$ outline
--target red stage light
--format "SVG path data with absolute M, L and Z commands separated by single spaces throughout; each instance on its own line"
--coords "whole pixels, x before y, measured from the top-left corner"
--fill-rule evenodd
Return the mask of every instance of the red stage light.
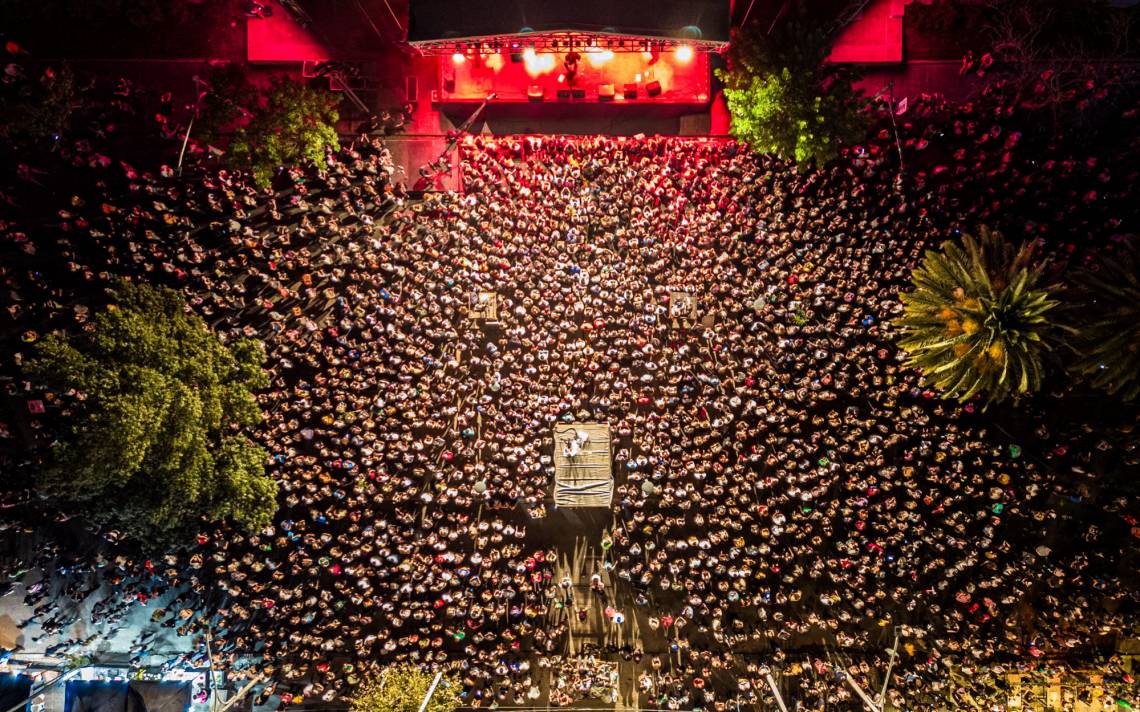
M 532 48 L 528 48 L 523 52 L 525 68 L 529 76 L 533 78 L 551 71 L 555 68 L 556 64 L 555 55 L 547 53 L 539 54 Z
M 687 45 L 682 45 L 677 48 L 675 52 L 676 58 L 678 62 L 686 63 L 692 60 L 694 53 L 693 48 Z
M 456 65 L 461 64 L 465 62 L 465 55 L 459 52 L 457 52 L 452 55 L 452 60 Z

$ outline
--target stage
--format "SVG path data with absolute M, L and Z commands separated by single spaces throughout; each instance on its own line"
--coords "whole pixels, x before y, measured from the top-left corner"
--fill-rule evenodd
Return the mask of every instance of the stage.
M 528 103 L 533 104 L 551 103 L 572 105 L 607 104 L 618 106 L 673 104 L 693 106 L 707 104 L 710 98 L 710 60 L 707 54 L 684 47 L 671 50 L 617 51 L 606 48 L 603 43 L 595 47 L 540 52 L 523 46 L 492 53 L 462 52 L 438 58 L 438 89 L 432 100 L 440 104 L 480 103 L 490 95 L 495 95 L 494 104 Z
M 611 432 L 607 423 L 565 423 L 555 425 L 553 435 L 554 445 L 553 460 L 555 468 L 554 503 L 558 508 L 600 507 L 608 508 L 613 497 L 614 483 L 612 468 Z

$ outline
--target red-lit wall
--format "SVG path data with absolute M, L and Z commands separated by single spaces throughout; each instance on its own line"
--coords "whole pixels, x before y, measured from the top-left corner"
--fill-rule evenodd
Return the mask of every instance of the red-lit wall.
M 325 61 L 331 58 L 330 51 L 318 41 L 312 32 L 302 26 L 280 5 L 274 4 L 274 11 L 271 17 L 264 19 L 252 19 L 247 22 L 247 59 L 251 62 L 288 62 Z
M 616 96 L 613 103 L 705 104 L 709 100 L 710 76 L 708 56 L 700 52 L 680 53 L 670 51 L 659 53 L 577 50 L 581 57 L 573 87 L 586 91 L 582 99 L 558 99 L 557 90 L 570 88 L 563 62 L 566 52 L 525 52 L 519 49 L 514 62 L 509 51 L 493 54 L 444 56 L 439 59 L 438 102 L 443 103 L 480 102 L 491 93 L 497 94 L 496 103 L 528 102 L 528 88 L 538 86 L 545 90 L 544 102 L 599 103 L 599 85 L 614 84 Z M 632 100 L 623 97 L 625 84 L 637 84 L 637 98 Z M 647 86 L 653 82 L 660 82 L 661 93 L 655 97 L 648 97 Z
M 863 9 L 857 18 L 840 32 L 834 43 L 829 59 L 838 63 L 898 63 L 904 60 L 903 26 L 906 9 L 914 0 L 871 0 Z M 931 0 L 919 0 L 924 4 L 929 4 Z

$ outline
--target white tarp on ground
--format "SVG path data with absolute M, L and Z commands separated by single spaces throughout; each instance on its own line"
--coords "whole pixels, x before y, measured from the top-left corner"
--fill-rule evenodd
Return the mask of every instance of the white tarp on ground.
M 609 425 L 602 423 L 565 423 L 554 426 L 554 459 L 555 469 L 554 500 L 557 507 L 609 507 L 612 500 L 614 485 L 612 470 L 611 439 Z

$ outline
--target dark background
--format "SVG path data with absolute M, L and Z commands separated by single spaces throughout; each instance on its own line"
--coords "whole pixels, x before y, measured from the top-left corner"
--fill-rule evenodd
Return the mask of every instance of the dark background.
M 514 33 L 526 27 L 536 32 L 570 30 L 722 41 L 729 40 L 729 7 L 725 0 L 655 0 L 636 2 L 621 0 L 568 0 L 561 2 L 544 0 L 411 0 L 410 6 L 409 40 L 415 41 Z M 681 32 L 688 25 L 701 29 L 699 37 Z

